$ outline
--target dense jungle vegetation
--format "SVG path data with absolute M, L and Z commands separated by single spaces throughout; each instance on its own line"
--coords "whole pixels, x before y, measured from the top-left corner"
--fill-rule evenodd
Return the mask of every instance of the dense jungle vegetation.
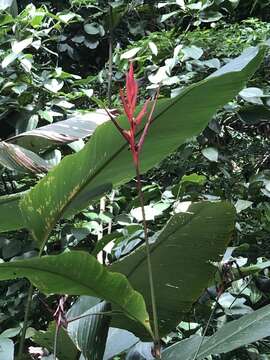
M 0 0 L 0 345 L 0 360 L 152 360 L 270 360 L 270 125 L 270 0 L 131 0 L 44 0 Z

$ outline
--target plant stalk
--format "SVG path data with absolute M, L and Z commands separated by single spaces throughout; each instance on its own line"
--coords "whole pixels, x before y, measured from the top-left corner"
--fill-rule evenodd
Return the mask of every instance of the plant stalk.
M 32 298 L 34 290 L 34 288 L 32 284 L 30 284 L 30 287 L 29 287 L 27 299 L 25 311 L 23 325 L 22 331 L 20 339 L 18 354 L 18 360 L 21 360 L 23 355 L 24 346 L 26 333 L 28 324 L 28 320 L 30 312 L 32 302 Z
M 152 267 L 150 249 L 149 236 L 148 238 L 146 219 L 144 205 L 144 198 L 142 190 L 141 176 L 140 173 L 139 164 L 135 164 L 136 171 L 137 185 L 138 196 L 139 196 L 142 213 L 142 218 L 146 248 L 147 263 L 150 289 L 151 301 L 153 319 L 154 333 L 154 354 L 157 359 L 161 359 L 161 350 L 159 333 L 158 324 L 158 318 L 156 302 L 153 274 Z
M 56 326 L 54 338 L 53 356 L 53 360 L 57 360 L 57 342 L 60 329 L 61 326 L 57 324 Z
M 211 322 L 218 307 L 218 306 L 222 306 L 219 303 L 220 296 L 222 295 L 223 291 L 221 291 L 218 295 L 215 301 L 215 304 L 210 315 L 205 328 L 202 335 L 202 339 L 201 340 L 194 356 L 192 360 L 197 360 L 197 358 L 201 349 L 202 346 L 205 339 L 206 335 L 207 332 Z
M 22 360 L 23 353 L 25 341 L 25 338 L 28 324 L 28 320 L 30 313 L 32 303 L 32 299 L 34 291 L 34 288 L 32 284 L 30 282 L 30 287 L 29 287 L 26 305 L 25 310 L 23 325 L 22 331 L 20 339 L 18 354 L 17 360 Z M 46 240 L 41 247 L 39 251 L 38 257 L 41 257 L 43 251 L 46 244 Z
M 113 56 L 113 35 L 112 16 L 112 7 L 113 6 L 109 5 L 109 60 L 108 67 L 109 65 L 108 74 L 108 86 L 107 93 L 109 108 L 111 108 L 112 104 L 112 76 Z

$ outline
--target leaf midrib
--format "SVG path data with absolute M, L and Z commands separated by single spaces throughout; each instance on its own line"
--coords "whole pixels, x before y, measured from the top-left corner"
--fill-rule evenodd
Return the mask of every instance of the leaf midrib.
M 67 208 L 78 194 L 84 190 L 86 186 L 88 186 L 90 182 L 94 180 L 107 166 L 111 162 L 123 151 L 128 147 L 128 143 L 126 141 L 111 157 L 107 159 L 104 164 L 100 166 L 100 167 L 91 177 L 87 179 L 80 189 L 71 196 L 69 200 L 63 207 L 59 215 L 57 220 L 53 223 L 50 231 L 61 218 Z M 208 78 L 202 80 L 198 83 L 192 84 L 179 95 L 179 97 L 177 96 L 174 101 L 170 102 L 169 106 L 166 106 L 154 119 L 153 117 L 152 124 L 156 121 L 170 108 L 174 107 L 177 103 L 179 101 L 188 95 L 194 88 L 198 87 L 207 82 L 211 82 L 213 78 L 213 82 L 216 78 L 214 77 L 209 80 Z M 233 72 L 228 72 L 217 77 L 222 78 L 227 77 L 227 76 Z M 136 138 L 144 131 L 141 128 L 136 134 Z M 236 74 L 242 71 L 237 71 Z M 171 99 L 165 99 L 169 101 Z
M 48 238 L 52 230 L 60 219 L 61 219 L 65 211 L 72 202 L 76 196 L 86 188 L 89 184 L 92 181 L 106 168 L 108 164 L 114 160 L 128 145 L 126 141 L 112 156 L 108 158 L 102 166 L 89 178 L 87 178 L 78 191 L 73 194 L 69 199 L 63 206 L 55 218 L 51 223 L 51 225 L 44 234 L 43 238 L 40 242 L 43 247 L 46 243 Z M 193 88 L 197 87 L 207 81 L 206 78 L 200 82 L 192 85 L 176 98 L 176 100 L 171 103 L 154 118 L 153 121 L 154 122 L 164 114 L 167 110 L 175 105 L 179 101 L 183 98 L 193 90 Z M 143 128 L 136 133 L 136 138 L 143 132 Z M 219 76 L 223 77 L 227 74 Z M 131 160 L 132 162 L 132 157 Z
M 67 278 L 68 277 L 63 274 L 60 274 L 54 271 L 46 269 L 46 270 L 41 269 L 39 268 L 38 270 L 39 272 L 48 273 L 52 275 L 56 275 L 56 276 L 64 279 L 65 281 Z M 137 322 L 138 322 L 138 319 L 133 316 L 125 307 L 118 303 L 114 303 L 117 305 L 126 313 L 133 319 Z M 32 266 L 20 265 L 19 266 L 20 268 L 27 269 L 31 271 L 37 271 L 37 268 Z M 88 291 L 92 291 L 91 287 L 88 286 L 79 282 L 80 286 L 84 289 L 84 288 Z M 78 284 L 78 280 L 73 278 L 74 277 L 69 277 L 68 280 L 73 282 L 76 284 Z M 141 295 L 141 294 L 137 292 L 137 291 L 131 288 L 131 294 L 134 293 Z M 90 295 L 93 296 L 100 297 L 94 290 L 93 293 Z M 7 266 L 1 266 L 8 269 L 13 266 L 10 266 L 10 263 L 7 264 Z M 17 277 L 20 278 L 20 276 Z
M 206 204 L 204 204 L 203 208 L 202 208 L 192 217 L 188 218 L 186 222 L 181 226 L 181 229 L 190 224 L 190 222 L 199 216 L 201 213 L 205 208 Z M 133 275 L 139 266 L 141 266 L 142 263 L 146 261 L 146 253 L 142 258 L 136 265 L 133 269 L 131 269 L 130 273 L 126 275 L 127 277 L 128 278 Z M 155 246 L 150 247 L 150 253 L 152 254 L 159 246 L 163 244 L 164 240 L 162 241 L 161 241 L 156 244 L 154 243 L 153 245 Z M 168 239 L 170 237 L 180 230 L 177 228 L 169 233 L 167 236 Z M 140 248 L 136 251 L 142 251 L 142 249 L 142 247 L 145 247 L 144 243 L 141 248 Z M 127 255 L 130 256 L 132 255 Z M 123 260 L 124 262 L 124 257 Z

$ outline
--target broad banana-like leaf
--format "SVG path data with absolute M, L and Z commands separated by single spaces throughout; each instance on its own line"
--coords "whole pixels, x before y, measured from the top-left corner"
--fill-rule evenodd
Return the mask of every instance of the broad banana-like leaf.
M 267 305 L 258 310 L 254 311 L 253 313 L 246 315 L 237 320 L 227 323 L 213 335 L 205 339 L 204 340 L 197 355 L 196 360 L 201 360 L 206 358 L 210 355 L 225 353 L 257 341 L 263 338 L 270 336 L 270 305 Z M 199 346 L 200 346 L 202 338 L 196 336 L 187 340 L 178 342 L 164 351 L 162 355 L 162 360 L 193 360 Z
M 104 353 L 107 336 L 109 328 L 110 316 L 102 315 L 90 315 L 111 311 L 111 304 L 105 301 L 100 302 L 99 299 L 87 296 L 81 296 L 68 312 L 68 320 L 69 322 L 67 330 L 69 335 L 86 360 L 91 360 L 102 359 Z M 82 317 L 75 321 L 71 320 L 78 317 Z
M 143 296 L 133 289 L 124 275 L 110 272 L 93 257 L 85 252 L 77 251 L 72 251 L 58 255 L 48 256 L 44 256 L 40 258 L 34 258 L 27 260 L 22 260 L 5 263 L 0 264 L 0 280 L 14 279 L 19 278 L 26 277 L 38 288 L 43 292 L 49 294 L 54 293 L 58 294 L 79 295 L 85 295 L 94 296 L 108 301 L 116 305 L 120 311 L 124 313 L 135 322 L 139 322 L 148 333 L 152 335 L 148 316 Z
M 63 144 L 69 143 L 92 135 L 92 134 L 97 126 L 109 120 L 107 113 L 103 110 L 96 110 L 96 111 L 87 113 L 87 114 L 75 116 L 71 118 L 28 131 L 19 134 L 6 140 L 8 142 L 19 145 L 34 152 L 38 153 L 46 151 L 48 148 Z
M 225 202 L 202 202 L 189 205 L 185 212 L 174 215 L 150 247 L 152 267 L 154 276 L 155 290 L 159 321 L 159 327 L 161 335 L 165 335 L 177 326 L 185 314 L 189 312 L 193 304 L 197 300 L 214 276 L 216 269 L 210 262 L 219 262 L 229 241 L 234 228 L 235 212 L 233 206 Z M 149 313 L 151 312 L 151 300 L 149 288 L 149 281 L 147 275 L 147 262 L 145 245 L 143 245 L 129 255 L 111 265 L 109 270 L 123 273 L 129 280 L 133 287 L 143 295 L 147 305 Z M 112 326 L 123 328 L 124 322 L 118 317 L 112 319 Z M 145 334 L 141 334 L 142 339 Z
M 0 198 L 0 232 L 4 232 L 14 230 L 20 229 L 21 228 L 23 223 L 23 219 L 19 206 L 19 202 L 22 196 L 22 192 L 17 194 L 8 195 L 2 196 Z
M 84 208 L 93 200 L 103 195 L 106 190 L 113 186 L 119 185 L 130 180 L 135 174 L 128 145 L 111 122 L 106 122 L 98 127 L 84 148 L 78 153 L 65 157 L 62 162 L 37 184 L 22 200 L 21 205 L 25 220 L 25 226 L 30 229 L 34 238 L 40 244 L 44 243 L 58 220 L 63 217 L 72 215 Z M 158 101 L 153 116 L 153 122 L 146 140 L 141 157 L 141 169 L 143 173 L 153 167 L 182 144 L 202 131 L 216 111 L 234 97 L 257 68 L 261 62 L 264 55 L 264 48 L 251 48 L 241 56 L 225 66 L 225 70 L 219 70 L 217 74 L 187 88 L 179 95 L 172 99 L 162 99 Z M 125 116 L 120 116 L 117 120 L 121 126 L 125 127 L 127 122 Z M 138 129 L 138 136 L 143 129 Z
M 44 159 L 39 156 L 33 152 L 24 148 L 20 146 L 8 143 L 5 141 L 0 141 L 0 164 L 3 166 L 15 171 L 25 173 L 47 173 L 50 167 L 49 166 Z

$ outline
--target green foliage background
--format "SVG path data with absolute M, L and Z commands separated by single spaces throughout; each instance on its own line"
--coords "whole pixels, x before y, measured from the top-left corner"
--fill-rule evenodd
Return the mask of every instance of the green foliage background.
M 205 78 L 230 59 L 239 55 L 248 47 L 264 42 L 270 38 L 270 1 L 202 1 L 203 6 L 199 6 L 197 1 L 186 1 L 185 11 L 175 0 L 158 7 L 159 2 L 138 0 L 109 2 L 113 10 L 113 20 L 110 25 L 108 1 L 23 1 L 18 2 L 18 16 L 12 17 L 7 10 L 0 13 L 0 58 L 1 62 L 0 85 L 0 117 L 1 139 L 8 140 L 14 135 L 75 116 L 81 116 L 90 109 L 94 110 L 100 106 L 98 99 L 111 108 L 121 108 L 117 89 L 124 84 L 130 51 L 135 60 L 137 77 L 141 90 L 141 100 L 153 94 L 156 82 L 161 82 L 161 98 L 175 96 L 185 87 Z M 248 92 L 243 92 L 218 112 L 198 138 L 190 140 L 164 161 L 144 175 L 143 181 L 146 204 L 149 208 L 149 228 L 152 234 L 162 229 L 180 201 L 226 200 L 237 206 L 237 221 L 230 246 L 234 248 L 232 254 L 239 266 L 259 263 L 270 258 L 269 232 L 270 228 L 270 162 L 269 145 L 270 121 L 269 79 L 270 59 L 268 53 L 261 67 L 247 85 Z M 93 251 L 102 235 L 104 244 L 114 239 L 114 248 L 102 254 L 109 264 L 142 244 L 142 228 L 136 212 L 139 205 L 134 180 L 107 194 L 103 203 L 98 202 L 70 219 L 61 221 L 51 235 L 47 249 L 47 254 L 58 254 L 67 249 Z M 211 334 L 225 323 L 269 303 L 269 281 L 268 270 L 263 270 L 247 280 L 237 280 L 224 293 L 237 305 L 231 308 L 225 301 L 212 319 L 207 335 Z M 28 288 L 27 279 L 0 283 L 0 333 L 9 330 L 17 351 Z M 6 196 L 26 191 L 40 179 L 39 171 L 21 172 L 17 160 L 0 148 L 0 194 Z M 0 256 L 5 261 L 30 258 L 37 255 L 36 245 L 25 230 L 0 234 Z M 195 305 L 193 314 L 164 339 L 165 347 L 187 337 L 206 325 L 213 302 L 205 293 L 206 299 Z M 42 295 L 37 291 L 34 297 L 28 331 L 27 346 L 40 344 L 35 341 L 34 332 L 46 330 L 52 318 L 43 301 L 53 310 L 57 305 L 58 297 Z M 224 355 L 212 356 L 212 359 L 262 359 L 270 358 L 268 338 Z M 36 154 L 35 165 L 44 166 L 44 160 L 53 167 L 64 157 L 85 145 L 82 139 L 72 145 L 60 144 Z M 109 57 L 108 43 L 113 36 L 112 95 L 108 100 Z M 32 43 L 13 59 L 14 49 L 11 44 L 32 37 Z M 173 62 L 173 67 L 167 68 L 168 59 Z M 8 59 L 13 60 L 6 66 L 2 65 Z M 69 306 L 77 299 L 71 297 Z M 166 77 L 160 69 L 167 70 Z

